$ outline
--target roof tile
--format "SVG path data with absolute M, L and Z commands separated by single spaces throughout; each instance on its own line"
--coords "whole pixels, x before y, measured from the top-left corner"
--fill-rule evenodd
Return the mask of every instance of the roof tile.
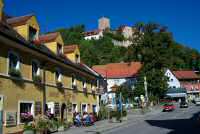
M 180 80 L 181 79 L 198 79 L 199 78 L 197 74 L 193 71 L 189 70 L 188 71 L 186 70 L 181 71 L 183 70 L 179 71 L 173 71 L 173 73 L 176 77 L 177 78 Z
M 142 67 L 142 64 L 139 62 L 131 62 L 129 63 L 112 63 L 105 65 L 99 65 L 93 66 L 93 70 L 94 70 L 103 76 L 109 78 L 122 78 L 133 77 L 137 75 Z

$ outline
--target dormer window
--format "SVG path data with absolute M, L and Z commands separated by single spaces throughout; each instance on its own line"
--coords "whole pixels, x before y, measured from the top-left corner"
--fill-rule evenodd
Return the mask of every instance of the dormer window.
M 62 55 L 63 53 L 63 49 L 62 45 L 58 44 L 57 45 L 57 55 Z
M 29 27 L 29 41 L 34 41 L 36 38 L 37 34 L 37 30 L 32 27 Z
M 20 60 L 18 55 L 14 53 L 10 52 L 12 53 L 9 53 L 8 59 L 9 57 L 9 75 L 17 77 L 21 77 L 20 68 Z
M 58 86 L 62 86 L 62 76 L 61 71 L 58 67 L 55 72 L 55 77 L 56 85 Z
M 33 81 L 37 82 L 41 82 L 41 76 L 40 65 L 38 61 L 33 60 L 32 63 L 32 77 Z

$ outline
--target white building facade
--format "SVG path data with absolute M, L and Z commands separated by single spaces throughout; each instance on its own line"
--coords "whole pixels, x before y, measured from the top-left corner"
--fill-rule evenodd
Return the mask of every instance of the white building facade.
M 168 83 L 167 81 L 168 85 L 168 88 L 180 88 L 181 86 L 180 82 L 179 81 L 173 73 L 168 69 L 167 69 L 165 73 L 165 76 L 169 77 L 168 78 Z

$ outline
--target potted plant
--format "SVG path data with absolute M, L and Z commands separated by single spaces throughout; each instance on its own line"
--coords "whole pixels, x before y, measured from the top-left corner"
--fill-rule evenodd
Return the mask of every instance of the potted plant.
M 117 120 L 116 116 L 117 118 L 116 111 L 111 111 L 110 114 L 111 121 L 112 121 L 113 123 L 118 121 Z
M 125 109 L 122 113 L 122 120 L 126 121 L 127 119 L 127 111 Z
M 35 126 L 36 125 L 32 122 L 24 125 L 24 129 L 23 134 L 35 134 L 35 129 L 36 131 Z
M 49 122 L 49 130 L 51 133 L 54 132 L 58 131 L 58 126 L 59 124 L 57 123 L 59 122 L 53 119 L 52 118 Z
M 10 68 L 9 71 L 9 75 L 16 77 L 21 77 L 21 73 L 18 69 L 12 68 Z
M 63 121 L 59 120 L 58 123 L 58 132 L 61 132 L 65 130 L 65 123 Z
M 39 115 L 41 116 L 36 117 L 35 121 L 36 127 L 36 133 L 39 134 L 47 134 L 47 133 L 49 126 L 49 121 L 48 117 L 44 116 Z
M 21 122 L 22 122 L 26 124 L 27 124 L 32 121 L 33 121 L 33 115 L 29 112 L 25 112 L 27 113 L 21 113 L 20 116 Z

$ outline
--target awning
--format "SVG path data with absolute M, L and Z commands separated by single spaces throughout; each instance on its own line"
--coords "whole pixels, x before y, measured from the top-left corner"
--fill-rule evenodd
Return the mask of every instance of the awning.
M 187 92 L 185 88 L 169 88 L 166 93 L 166 96 L 173 97 L 186 97 L 187 96 Z
M 178 97 L 176 98 L 181 97 L 186 97 L 188 95 L 185 93 L 170 93 L 172 94 L 167 94 L 165 95 L 171 97 L 175 98 Z

